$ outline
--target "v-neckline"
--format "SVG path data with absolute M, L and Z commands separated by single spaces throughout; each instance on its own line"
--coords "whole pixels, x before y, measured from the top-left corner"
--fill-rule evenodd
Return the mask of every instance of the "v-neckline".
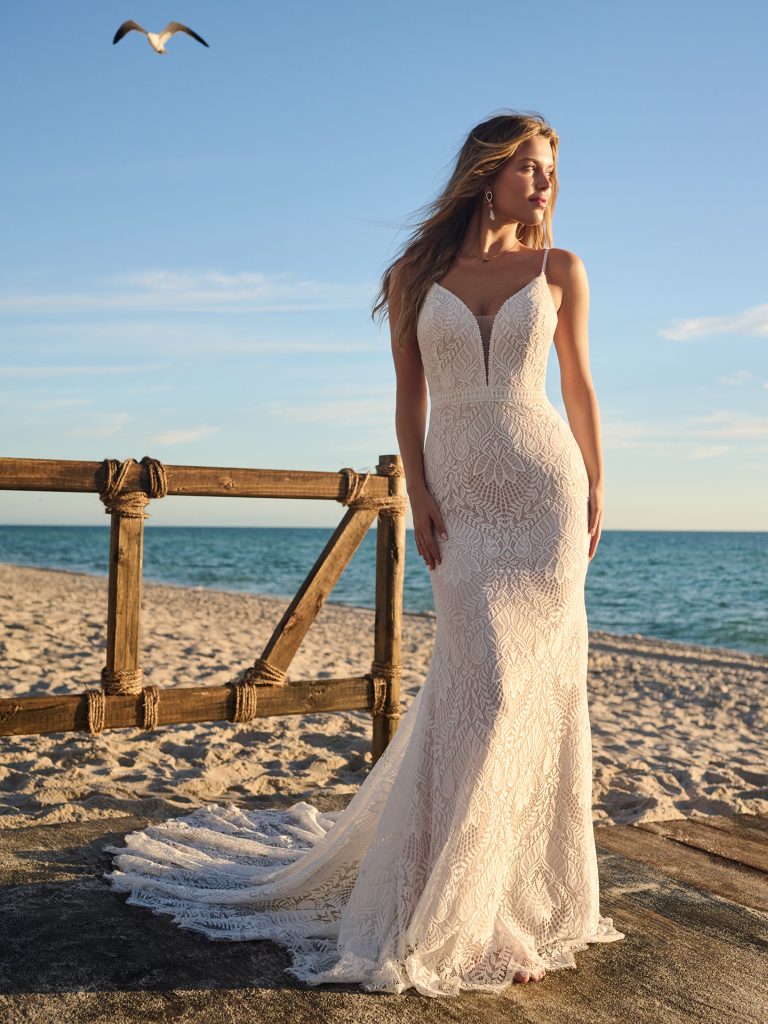
M 489 386 L 489 381 L 491 361 L 491 348 L 496 324 L 500 314 L 513 299 L 527 290 L 546 273 L 544 269 L 525 285 L 513 293 L 505 299 L 495 314 L 475 314 L 458 295 L 436 281 L 432 284 L 451 296 L 470 314 L 480 341 L 480 352 L 483 362 L 485 380 L 486 386 Z M 486 366 L 485 351 L 478 316 L 492 317 L 491 329 L 488 342 L 487 367 Z M 551 292 L 547 284 L 547 290 L 551 298 Z
M 488 317 L 492 317 L 494 322 L 510 300 L 523 292 L 537 281 L 546 272 L 543 270 L 527 283 L 505 299 L 495 314 L 475 314 L 458 295 L 438 282 L 433 282 L 436 286 L 455 298 L 470 314 L 475 320 L 479 316 Z

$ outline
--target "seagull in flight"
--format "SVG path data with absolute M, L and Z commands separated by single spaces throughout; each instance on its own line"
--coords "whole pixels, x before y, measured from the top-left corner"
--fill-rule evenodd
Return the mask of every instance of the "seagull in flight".
M 126 20 L 118 29 L 113 39 L 113 45 L 117 43 L 131 30 L 136 30 L 144 34 L 152 47 L 157 53 L 166 54 L 165 44 L 176 32 L 184 32 L 205 46 L 209 45 L 205 40 L 191 29 L 179 22 L 171 21 L 160 34 L 148 32 L 134 20 Z

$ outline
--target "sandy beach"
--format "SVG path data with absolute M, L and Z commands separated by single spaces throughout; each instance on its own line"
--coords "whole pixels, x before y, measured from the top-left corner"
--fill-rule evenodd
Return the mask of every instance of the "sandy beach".
M 120 813 L 185 813 L 206 802 L 260 805 L 318 799 L 322 806 L 343 806 L 362 782 L 370 765 L 371 718 L 366 711 L 259 719 L 247 724 L 220 722 L 166 726 L 155 732 L 131 729 L 2 738 L 0 765 L 0 828 L 98 819 Z M 768 658 L 729 650 L 591 630 L 588 683 L 593 742 L 593 817 L 597 825 L 717 814 L 768 813 L 768 765 L 766 757 Z M 80 693 L 97 685 L 105 651 L 107 578 L 0 563 L 0 659 L 3 696 Z M 146 683 L 167 687 L 226 683 L 261 651 L 286 604 L 276 598 L 144 582 L 143 591 L 142 657 Z M 289 670 L 290 679 L 355 674 L 370 669 L 374 611 L 326 603 Z M 434 616 L 404 615 L 402 700 L 405 711 L 425 677 L 434 641 Z

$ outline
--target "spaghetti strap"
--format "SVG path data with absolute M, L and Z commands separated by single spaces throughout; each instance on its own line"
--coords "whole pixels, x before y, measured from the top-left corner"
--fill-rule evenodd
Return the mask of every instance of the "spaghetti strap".
M 544 256 L 542 266 L 541 273 L 542 275 L 545 271 L 549 247 L 544 249 Z

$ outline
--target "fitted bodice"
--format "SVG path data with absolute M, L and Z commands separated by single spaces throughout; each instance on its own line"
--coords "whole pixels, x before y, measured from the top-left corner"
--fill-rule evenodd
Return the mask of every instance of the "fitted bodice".
M 457 295 L 435 282 L 427 292 L 417 320 L 417 337 L 432 407 L 456 401 L 470 400 L 481 401 L 503 400 L 506 396 L 525 395 L 544 397 L 547 360 L 557 322 L 557 313 L 544 268 L 526 285 L 508 297 L 493 317 L 477 317 Z

